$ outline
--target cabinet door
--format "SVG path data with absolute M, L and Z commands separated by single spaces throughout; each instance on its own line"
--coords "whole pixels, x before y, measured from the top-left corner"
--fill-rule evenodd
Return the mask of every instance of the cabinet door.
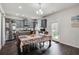
M 23 21 L 24 20 L 17 20 L 16 23 L 16 27 L 19 28 L 23 28 L 23 24 L 24 26 Z
M 43 19 L 42 21 L 41 19 L 41 27 L 46 28 L 47 26 L 47 19 Z

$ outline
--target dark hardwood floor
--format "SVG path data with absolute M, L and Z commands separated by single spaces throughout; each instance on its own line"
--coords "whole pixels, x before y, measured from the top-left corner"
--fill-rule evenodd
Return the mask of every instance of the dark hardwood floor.
M 48 42 L 46 42 L 45 45 L 45 47 L 43 47 L 40 49 L 32 49 L 31 52 L 27 52 L 27 51 L 24 53 L 22 54 L 27 55 L 79 55 L 79 49 L 77 48 L 76 48 L 59 43 L 53 42 L 52 41 L 52 46 L 50 48 L 46 48 L 48 47 Z M 0 55 L 18 55 L 17 51 L 16 42 L 15 40 L 11 41 L 6 42 L 5 46 L 1 49 L 3 50 L 0 50 Z

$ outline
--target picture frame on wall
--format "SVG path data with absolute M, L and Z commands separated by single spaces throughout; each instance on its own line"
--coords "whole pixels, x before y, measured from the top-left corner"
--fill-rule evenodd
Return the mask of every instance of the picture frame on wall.
M 75 16 L 74 15 L 71 19 L 71 26 L 74 28 L 79 28 L 79 15 Z

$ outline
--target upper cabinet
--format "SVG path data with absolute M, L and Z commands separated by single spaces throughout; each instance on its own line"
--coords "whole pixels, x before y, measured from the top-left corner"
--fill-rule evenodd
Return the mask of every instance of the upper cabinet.
M 23 21 L 23 20 L 16 20 L 16 28 L 23 28 L 23 24 L 24 26 Z
M 41 26 L 42 28 L 46 28 L 47 26 L 47 19 L 43 19 L 42 21 L 41 19 Z
M 28 20 L 29 19 L 25 19 L 23 20 L 16 20 L 16 28 L 18 29 L 22 28 L 21 29 L 23 28 L 23 30 L 32 30 L 30 29 L 34 30 L 37 23 L 37 20 L 36 19 L 32 19 Z

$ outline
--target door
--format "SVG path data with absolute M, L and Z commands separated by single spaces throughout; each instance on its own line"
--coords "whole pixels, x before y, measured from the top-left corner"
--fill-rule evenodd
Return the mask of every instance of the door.
M 52 23 L 52 36 L 53 40 L 58 41 L 59 41 L 59 36 L 58 27 L 58 23 Z

